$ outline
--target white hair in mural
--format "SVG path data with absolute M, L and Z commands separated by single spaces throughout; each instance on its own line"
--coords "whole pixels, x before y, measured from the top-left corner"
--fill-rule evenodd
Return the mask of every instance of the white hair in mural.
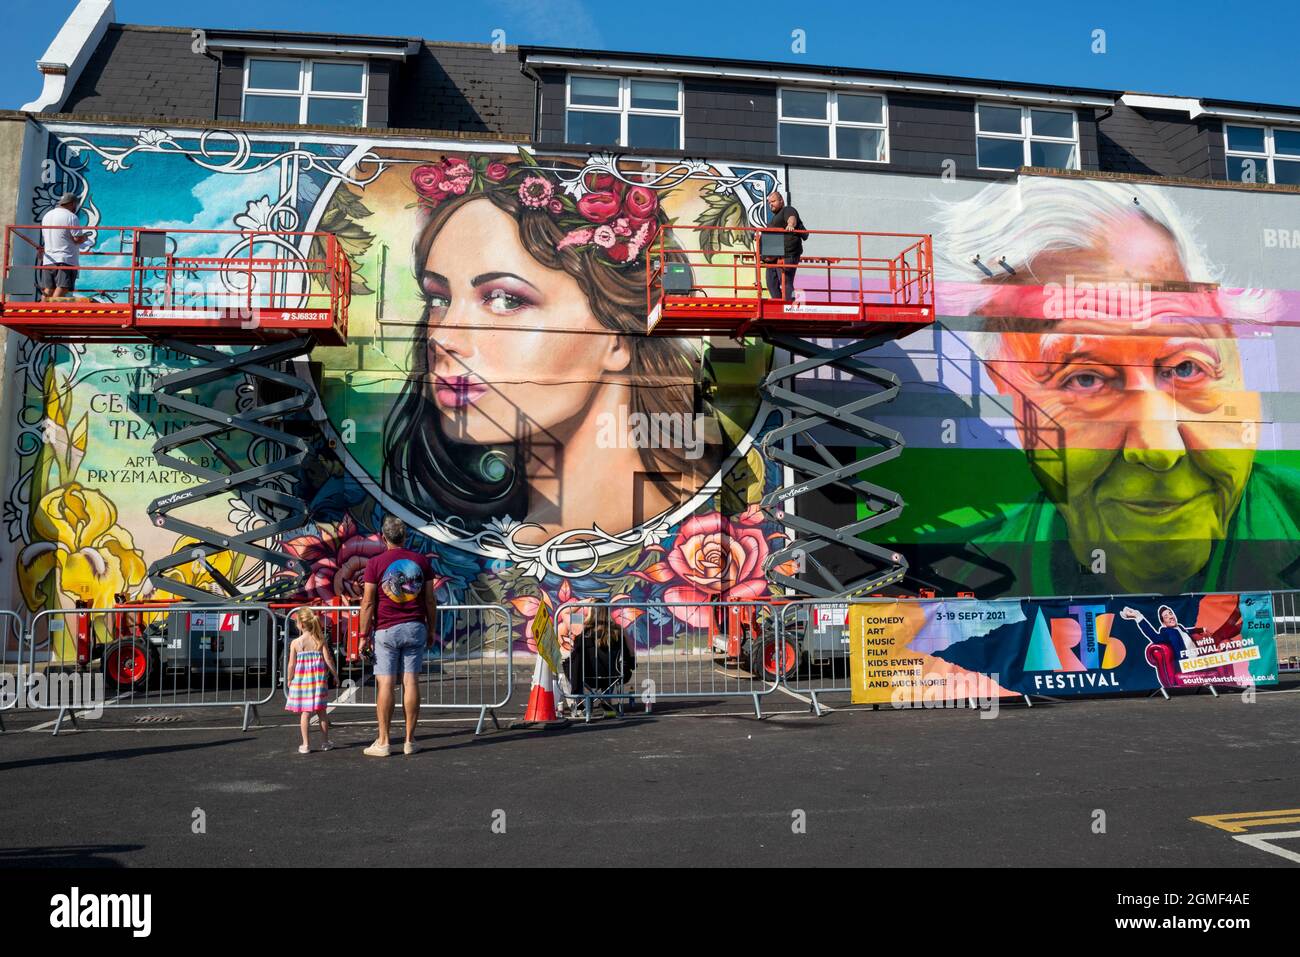
M 1171 234 L 1189 279 L 1196 282 L 1223 283 L 1223 270 L 1210 259 L 1194 235 L 1198 224 L 1169 200 L 1170 191 L 1120 183 L 1047 177 L 1024 177 L 1016 185 L 991 184 L 966 201 L 943 205 L 935 215 L 939 279 L 968 285 L 945 294 L 951 314 L 976 316 L 999 289 L 987 270 L 1000 273 L 999 259 L 1018 272 L 1032 276 L 1031 259 L 1043 251 L 1085 248 L 1102 232 L 1139 212 Z M 1268 322 L 1277 297 L 1271 290 L 1242 289 L 1217 293 L 1221 309 L 1227 318 L 1249 322 Z

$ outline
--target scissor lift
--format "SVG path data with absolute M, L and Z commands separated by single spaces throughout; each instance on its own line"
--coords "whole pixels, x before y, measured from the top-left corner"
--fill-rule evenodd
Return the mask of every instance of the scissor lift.
M 349 262 L 333 234 L 251 230 L 207 231 L 94 226 L 80 261 L 76 297 L 44 300 L 38 292 L 37 272 L 42 258 L 42 226 L 17 224 L 6 229 L 0 324 L 37 341 L 71 343 L 146 343 L 193 360 L 194 365 L 159 378 L 152 387 L 159 406 L 188 417 L 196 423 L 158 439 L 152 450 L 159 465 L 195 479 L 195 484 L 164 490 L 146 509 L 155 526 L 196 539 L 198 545 L 154 562 L 147 571 L 154 586 L 194 602 L 264 601 L 300 589 L 308 570 L 300 560 L 276 547 L 279 537 L 306 524 L 306 502 L 276 486 L 279 477 L 295 476 L 310 452 L 306 440 L 285 430 L 283 419 L 309 407 L 313 389 L 285 366 L 318 345 L 345 345 L 351 282 Z M 172 513 L 204 500 L 241 495 L 254 502 L 268 523 L 231 534 L 209 528 Z M 210 559 L 227 550 L 265 563 L 271 572 L 261 587 L 243 593 Z M 213 409 L 192 391 L 228 380 L 235 391 L 252 379 L 255 386 L 249 408 Z M 164 573 L 197 560 L 226 595 L 215 595 Z M 269 446 L 264 460 L 253 461 L 240 444 L 260 442 Z M 223 468 L 203 466 L 185 451 L 201 451 Z M 185 249 L 228 249 L 226 255 L 186 255 Z
M 891 401 L 901 388 L 896 374 L 871 365 L 865 355 L 873 348 L 926 327 L 934 321 L 933 251 L 930 235 L 808 230 L 791 300 L 772 299 L 765 290 L 764 271 L 784 254 L 784 230 L 727 228 L 726 242 L 701 242 L 710 227 L 669 226 L 663 230 L 647 262 L 647 328 L 650 335 L 760 337 L 789 355 L 760 384 L 763 396 L 786 413 L 784 424 L 763 436 L 762 449 L 768 458 L 791 469 L 793 482 L 763 495 L 762 507 L 796 534 L 784 547 L 769 554 L 764 569 L 769 581 L 810 597 L 844 599 L 868 594 L 903 579 L 908 567 L 903 555 L 864 540 L 861 535 L 898 517 L 903 507 L 902 495 L 862 478 L 860 473 L 899 456 L 904 443 L 900 433 L 870 421 L 870 411 Z M 868 505 L 869 516 L 836 528 L 811 520 L 790 505 L 809 492 L 833 488 L 845 490 Z M 799 377 L 812 378 L 825 368 L 852 377 L 843 401 L 825 401 L 795 385 Z M 816 554 L 832 544 L 852 549 L 867 565 L 866 572 L 843 582 Z M 814 432 L 828 424 L 855 437 L 869 450 L 864 458 L 843 463 Z M 793 442 L 797 437 L 810 446 L 817 458 L 804 456 Z M 792 561 L 797 569 L 792 575 L 781 569 Z

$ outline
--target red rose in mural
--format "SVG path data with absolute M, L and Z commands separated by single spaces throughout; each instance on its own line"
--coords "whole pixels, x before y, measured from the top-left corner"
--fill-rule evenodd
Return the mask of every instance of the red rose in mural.
M 606 223 L 615 217 L 620 211 L 621 203 L 619 198 L 614 192 L 592 192 L 584 195 L 577 203 L 578 210 L 583 217 L 592 223 Z
M 608 192 L 621 195 L 626 188 L 625 184 L 610 173 L 601 172 L 588 174 L 585 185 L 591 192 Z
M 671 583 L 663 595 L 664 601 L 689 603 L 695 607 L 669 607 L 674 617 L 696 627 L 708 626 L 708 603 L 717 599 L 752 600 L 764 595 L 768 589 L 762 566 L 769 552 L 769 546 L 761 528 L 762 512 L 755 506 L 733 519 L 716 512 L 692 517 L 682 524 L 665 560 L 633 574 L 655 583 Z
M 658 208 L 658 199 L 656 194 L 648 188 L 638 186 L 629 189 L 624 199 L 624 203 L 627 213 L 633 220 L 645 220 L 654 216 Z
M 379 534 L 361 535 L 353 519 L 349 515 L 336 527 L 320 526 L 319 534 L 302 536 L 286 543 L 286 549 L 309 565 L 309 574 L 304 589 L 307 598 L 315 602 L 327 603 L 337 596 L 349 603 L 359 602 L 363 591 L 363 578 L 366 562 L 372 557 L 383 552 L 386 547 Z
M 430 165 L 421 165 L 412 170 L 411 177 L 413 186 L 420 195 L 430 198 L 442 198 L 446 193 L 441 187 L 443 180 L 443 173 L 439 167 Z
M 485 175 L 488 179 L 497 182 L 505 179 L 509 172 L 508 168 L 504 163 L 497 161 L 493 161 L 486 166 Z

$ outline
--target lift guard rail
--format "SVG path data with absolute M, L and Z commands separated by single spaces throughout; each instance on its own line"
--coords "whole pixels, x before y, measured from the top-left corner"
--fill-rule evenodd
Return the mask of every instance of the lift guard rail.
M 121 340 L 125 337 L 188 336 L 234 343 L 258 342 L 286 334 L 314 334 L 321 344 L 339 345 L 346 341 L 347 309 L 351 293 L 351 264 L 334 234 L 260 230 L 170 230 L 141 227 L 12 225 L 5 228 L 1 319 L 6 326 L 38 340 Z M 46 266 L 42 232 L 66 230 L 86 235 L 77 267 L 76 289 L 68 296 L 49 300 L 40 299 L 40 273 Z
M 804 254 L 796 266 L 783 266 L 784 246 L 788 231 L 768 228 L 670 225 L 662 228 L 651 246 L 646 265 L 648 331 L 654 334 L 678 335 L 728 333 L 736 337 L 794 331 L 811 335 L 860 335 L 865 327 L 880 325 L 919 326 L 934 320 L 933 242 L 930 235 L 826 230 L 803 231 Z M 766 272 L 771 269 L 791 270 L 793 280 L 787 295 L 773 299 L 766 288 Z

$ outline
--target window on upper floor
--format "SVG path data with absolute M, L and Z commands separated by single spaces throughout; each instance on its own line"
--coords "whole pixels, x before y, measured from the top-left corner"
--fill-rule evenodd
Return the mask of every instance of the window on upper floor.
M 1237 182 L 1261 182 L 1300 185 L 1300 128 L 1294 128 L 1225 124 L 1225 142 L 1228 179 Z
M 884 96 L 811 89 L 781 88 L 778 96 L 779 151 L 782 155 L 883 163 L 888 161 L 887 104 Z
M 347 126 L 365 126 L 368 73 L 365 62 L 324 59 L 311 60 L 250 57 L 246 60 L 242 112 L 244 121 Z
M 615 145 L 631 148 L 680 150 L 683 139 L 682 83 L 675 80 L 654 80 L 624 77 L 569 75 L 566 84 L 566 127 L 565 142 L 574 144 Z
M 1076 114 L 1072 111 L 1004 104 L 976 104 L 977 164 L 980 169 L 1015 170 L 1022 166 L 1065 169 L 1079 169 L 1078 127 Z

